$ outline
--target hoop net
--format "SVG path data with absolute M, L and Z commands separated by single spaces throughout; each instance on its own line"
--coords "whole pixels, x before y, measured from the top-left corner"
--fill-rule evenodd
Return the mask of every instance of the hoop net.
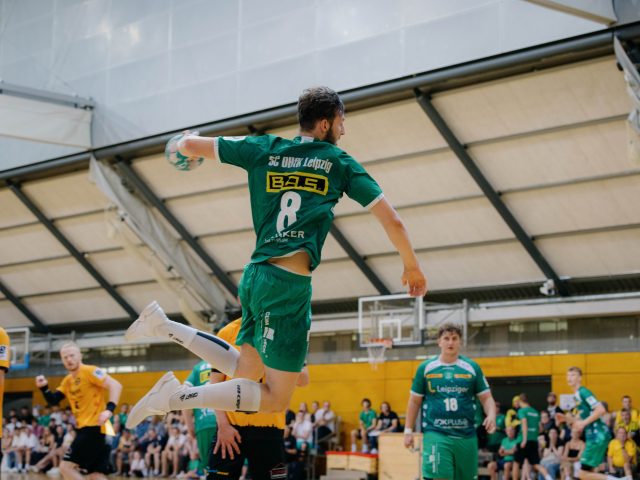
M 384 363 L 385 359 L 385 354 L 387 349 L 391 349 L 393 345 L 393 339 L 389 338 L 371 338 L 370 343 L 366 345 L 368 356 L 368 361 L 371 366 L 372 370 L 377 370 L 379 364 Z

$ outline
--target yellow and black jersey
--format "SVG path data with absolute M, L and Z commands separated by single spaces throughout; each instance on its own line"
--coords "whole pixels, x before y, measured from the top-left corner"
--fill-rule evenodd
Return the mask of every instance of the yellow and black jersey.
M 74 416 L 75 416 L 78 428 L 82 428 L 88 426 L 98 426 L 98 415 L 105 410 L 106 404 L 104 396 L 104 383 L 108 375 L 105 371 L 95 366 L 87 365 L 82 364 L 79 369 L 76 375 L 70 374 L 64 377 L 57 390 L 64 394 L 70 405 Z

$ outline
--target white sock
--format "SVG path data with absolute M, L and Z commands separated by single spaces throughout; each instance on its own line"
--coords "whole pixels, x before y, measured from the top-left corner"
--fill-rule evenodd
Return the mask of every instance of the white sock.
M 553 480 L 553 479 L 548 473 L 545 477 L 545 480 Z
M 228 411 L 258 412 L 260 408 L 261 393 L 260 384 L 251 380 L 239 378 L 218 383 L 183 389 L 169 397 L 169 405 L 171 410 L 176 410 L 200 408 L 207 408 Z
M 230 377 L 233 377 L 238 363 L 239 353 L 235 348 L 228 343 L 212 334 L 207 333 L 197 330 L 191 326 L 168 320 L 158 328 L 158 333 L 183 346 L 199 357 L 211 364 L 212 367 Z

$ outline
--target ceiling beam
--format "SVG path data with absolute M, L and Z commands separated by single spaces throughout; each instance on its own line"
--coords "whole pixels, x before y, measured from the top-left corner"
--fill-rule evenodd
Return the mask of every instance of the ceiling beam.
M 48 333 L 50 331 L 49 327 L 44 324 L 31 310 L 27 308 L 21 300 L 7 287 L 0 281 L 0 292 L 34 325 L 35 331 L 44 333 Z
M 429 118 L 487 198 L 541 271 L 549 279 L 554 281 L 557 291 L 563 296 L 569 295 L 567 287 L 554 270 L 518 221 L 503 201 L 500 195 L 493 187 L 476 164 L 465 147 L 458 139 L 433 104 L 429 95 L 416 89 L 415 94 L 418 102 Z
M 128 161 L 121 158 L 117 157 L 118 163 L 120 170 L 133 187 L 142 194 L 144 198 L 156 208 L 178 233 L 183 240 L 189 245 L 198 256 L 209 268 L 221 283 L 231 294 L 235 299 L 238 295 L 238 287 L 228 273 L 211 257 L 197 240 L 186 228 L 168 208 L 165 204 L 140 177 L 134 170 Z
M 19 185 L 9 182 L 8 185 L 10 189 L 41 223 L 85 269 L 98 283 L 127 313 L 131 319 L 135 319 L 139 315 L 136 311 L 85 257 L 62 233 L 54 224 L 21 189 Z
M 388 295 L 392 293 L 366 262 L 364 257 L 362 257 L 342 233 L 335 224 L 331 224 L 330 232 L 334 238 L 346 252 L 351 259 L 365 276 L 373 285 L 381 295 Z

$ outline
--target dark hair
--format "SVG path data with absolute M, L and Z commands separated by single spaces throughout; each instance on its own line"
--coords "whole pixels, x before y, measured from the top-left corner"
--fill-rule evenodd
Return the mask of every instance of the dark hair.
M 365 402 L 367 402 L 371 407 L 371 402 L 369 398 L 363 398 L 361 402 L 361 404 Z
M 344 113 L 344 105 L 338 94 L 328 87 L 313 87 L 304 90 L 298 100 L 298 121 L 302 130 L 312 130 L 318 121 L 325 119 L 332 121 L 336 115 Z
M 524 393 L 520 393 L 518 396 L 520 401 L 528 404 L 528 398 L 526 394 Z
M 462 331 L 461 327 L 457 324 L 451 323 L 446 323 L 442 325 L 441 325 L 438 331 L 438 338 L 439 340 L 443 334 L 447 333 L 455 333 L 460 337 L 462 337 Z

